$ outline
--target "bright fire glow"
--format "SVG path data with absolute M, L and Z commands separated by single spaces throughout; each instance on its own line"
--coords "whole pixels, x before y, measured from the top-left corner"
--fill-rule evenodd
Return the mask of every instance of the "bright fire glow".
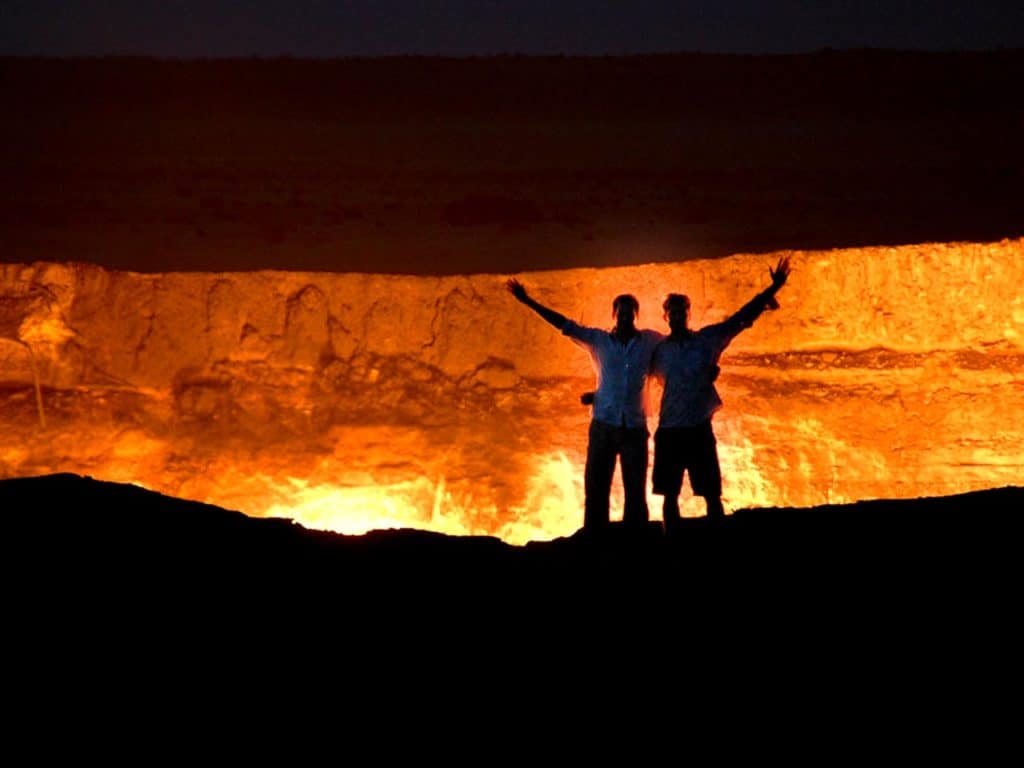
M 494 504 L 484 509 L 468 507 L 448 490 L 443 477 L 435 481 L 422 478 L 381 486 L 348 488 L 329 485 L 311 485 L 302 478 L 289 478 L 286 488 L 275 487 L 276 494 L 289 499 L 266 509 L 264 515 L 293 518 L 307 527 L 349 534 L 360 534 L 382 528 L 415 528 L 455 535 L 481 534 L 470 525 L 471 519 L 483 517 L 506 521 L 495 530 L 487 531 L 515 544 L 570 534 L 579 526 L 578 511 L 583 503 L 582 485 L 578 471 L 563 454 L 542 458 L 537 473 L 531 477 L 525 503 L 504 515 Z M 266 488 L 276 486 L 270 478 L 261 478 Z M 259 505 L 259 499 L 252 499 L 252 506 Z
M 411 527 L 461 535 L 492 535 L 516 543 L 571 534 L 581 524 L 588 410 L 578 404 L 579 393 L 593 387 L 587 355 L 510 298 L 497 275 L 439 278 L 291 273 L 141 275 L 109 272 L 91 265 L 0 265 L 0 471 L 0 478 L 72 471 L 263 516 L 284 516 L 310 527 L 355 534 L 378 528 Z M 782 306 L 739 337 L 727 351 L 719 384 L 726 406 L 716 418 L 727 509 L 768 505 L 813 505 L 869 498 L 938 495 L 1019 483 L 1024 445 L 1024 338 L 1024 240 L 985 244 L 945 244 L 791 253 L 795 274 L 780 296 Z M 610 298 L 626 289 L 641 298 L 641 325 L 663 330 L 659 302 L 670 289 L 691 295 L 695 326 L 720 321 L 767 284 L 767 267 L 778 255 L 738 256 L 712 261 L 520 275 L 537 298 L 585 324 L 610 325 Z M 615 479 L 612 518 L 621 517 L 621 488 Z M 683 514 L 703 512 L 686 489 Z M 35 379 L 39 378 L 44 414 L 38 407 Z M 649 496 L 654 519 L 661 499 Z

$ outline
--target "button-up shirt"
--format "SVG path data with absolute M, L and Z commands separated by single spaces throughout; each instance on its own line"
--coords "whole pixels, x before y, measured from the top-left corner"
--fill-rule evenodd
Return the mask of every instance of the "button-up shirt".
M 665 338 L 662 334 L 649 330 L 641 330 L 624 344 L 607 330 L 583 326 L 568 320 L 560 330 L 589 351 L 599 377 L 592 410 L 593 419 L 610 425 L 634 428 L 646 427 L 645 388 L 654 349 Z
M 761 293 L 724 322 L 702 328 L 679 339 L 668 337 L 656 348 L 652 361 L 652 374 L 663 380 L 664 388 L 659 417 L 659 427 L 691 427 L 707 421 L 723 404 L 714 384 L 719 357 L 734 337 L 751 325 L 771 301 L 771 296 Z

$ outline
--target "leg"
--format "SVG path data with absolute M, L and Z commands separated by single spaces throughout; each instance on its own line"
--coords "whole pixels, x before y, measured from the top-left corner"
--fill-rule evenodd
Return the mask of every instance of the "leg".
M 646 482 L 648 463 L 648 433 L 645 427 L 635 429 L 622 429 L 621 454 L 621 465 L 625 499 L 624 514 L 624 522 L 627 527 L 645 528 L 649 519 L 646 497 Z
M 585 502 L 584 529 L 597 530 L 607 527 L 609 523 L 609 497 L 616 456 L 615 440 L 612 432 L 615 428 L 593 420 L 590 425 L 585 477 Z
M 707 509 L 706 512 L 708 518 L 715 519 L 720 519 L 724 518 L 724 509 L 721 498 L 708 496 L 705 499 Z
M 691 486 L 695 495 L 702 496 L 705 500 L 708 519 L 724 519 L 724 509 L 721 498 L 722 492 L 722 484 L 720 468 L 717 452 L 717 442 L 712 429 L 710 420 L 696 428 L 694 461 L 691 467 Z
M 664 496 L 662 513 L 666 533 L 676 533 L 680 526 L 680 517 L 678 500 L 685 468 L 684 459 L 680 443 L 680 429 L 659 429 L 655 434 L 654 443 L 655 447 L 654 468 L 652 473 L 653 493 Z
M 672 495 L 666 494 L 664 498 L 662 511 L 665 531 L 668 534 L 677 533 L 681 525 L 681 520 L 678 499 L 678 495 Z

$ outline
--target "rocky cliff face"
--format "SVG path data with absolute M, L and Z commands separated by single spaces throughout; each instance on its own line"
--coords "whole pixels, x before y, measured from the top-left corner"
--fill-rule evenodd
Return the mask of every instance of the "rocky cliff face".
M 580 524 L 587 413 L 577 396 L 594 385 L 588 356 L 505 293 L 500 276 L 416 277 L 298 272 L 136 274 L 81 264 L 0 264 L 0 478 L 70 470 L 249 512 L 295 516 L 305 524 L 351 531 L 394 525 L 494 534 L 513 541 L 567 534 Z M 765 315 L 726 351 L 719 387 L 726 405 L 716 418 L 729 509 L 750 505 L 806 505 L 870 498 L 945 494 L 1019 482 L 1024 434 L 1024 240 L 987 244 L 940 244 L 791 253 L 795 273 L 780 295 L 782 309 Z M 664 329 L 659 303 L 669 290 L 691 295 L 695 326 L 721 321 L 767 284 L 771 254 L 634 267 L 537 272 L 519 276 L 539 300 L 586 324 L 610 325 L 610 299 L 623 291 L 639 296 L 641 326 Z M 42 395 L 42 423 L 34 392 L 33 357 Z

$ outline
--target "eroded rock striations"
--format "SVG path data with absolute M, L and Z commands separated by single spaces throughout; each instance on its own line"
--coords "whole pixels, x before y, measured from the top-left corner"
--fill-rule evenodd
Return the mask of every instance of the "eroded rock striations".
M 588 355 L 512 300 L 499 276 L 418 277 L 297 272 L 137 274 L 86 264 L 0 264 L 0 478 L 66 471 L 137 483 L 165 493 L 264 515 L 292 515 L 307 524 L 352 532 L 392 525 L 496 535 L 515 542 L 567 534 L 580 524 L 587 411 L 577 397 L 594 383 Z M 728 506 L 817 504 L 871 498 L 946 494 L 1019 482 L 1024 443 L 1024 296 L 1024 240 L 984 244 L 936 244 L 790 253 L 795 271 L 777 312 L 766 314 L 727 350 L 719 385 L 726 405 L 717 418 Z M 691 295 L 695 326 L 720 321 L 767 284 L 771 254 L 633 267 L 536 272 L 519 276 L 539 299 L 584 324 L 610 325 L 610 299 L 625 290 L 640 297 L 640 325 L 664 330 L 660 301 L 669 290 Z M 42 391 L 42 414 L 34 396 L 33 355 Z

